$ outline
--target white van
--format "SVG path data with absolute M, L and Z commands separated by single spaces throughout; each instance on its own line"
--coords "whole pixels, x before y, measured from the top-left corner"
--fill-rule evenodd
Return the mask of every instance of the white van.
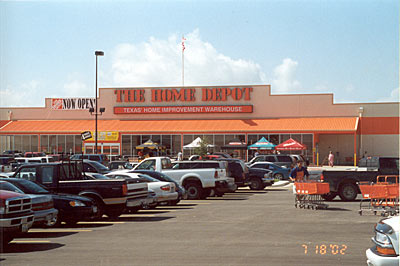
M 49 156 L 44 156 L 46 157 L 21 157 L 15 158 L 15 162 L 19 164 L 34 163 L 46 163 L 55 162 L 55 160 L 53 157 Z

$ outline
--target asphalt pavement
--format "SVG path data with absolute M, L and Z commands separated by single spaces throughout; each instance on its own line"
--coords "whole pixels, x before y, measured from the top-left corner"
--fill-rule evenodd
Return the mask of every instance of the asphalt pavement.
M 372 246 L 373 227 L 382 217 L 371 214 L 360 216 L 358 212 L 360 201 L 342 202 L 338 200 L 327 203 L 329 208 L 325 210 L 300 209 L 294 207 L 294 198 L 290 184 L 282 187 L 270 187 L 262 191 L 251 191 L 247 189 L 241 189 L 236 192 L 203 200 L 184 200 L 177 206 L 158 207 L 154 210 L 145 210 L 135 214 L 124 215 L 114 221 L 106 218 L 102 221 L 80 223 L 74 227 L 64 227 L 56 229 L 31 229 L 25 237 L 15 239 L 0 256 L 0 265 L 146 265 L 336 265 L 366 265 L 365 250 Z

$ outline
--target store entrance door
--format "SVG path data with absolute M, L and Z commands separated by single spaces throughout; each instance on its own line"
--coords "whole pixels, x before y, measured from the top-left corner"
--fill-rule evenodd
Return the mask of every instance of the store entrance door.
M 115 155 L 120 155 L 120 144 L 118 143 L 98 143 L 98 154 Z M 95 144 L 93 143 L 85 143 L 84 146 L 84 153 L 87 154 L 94 154 L 95 152 Z

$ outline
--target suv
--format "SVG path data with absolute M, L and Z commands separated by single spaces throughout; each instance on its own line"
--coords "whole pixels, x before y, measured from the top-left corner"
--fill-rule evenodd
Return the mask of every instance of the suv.
M 263 162 L 268 161 L 266 162 L 271 162 L 277 165 L 288 168 L 288 169 L 292 168 L 293 164 L 293 160 L 292 159 L 289 155 L 281 154 L 271 154 L 267 155 L 260 155 L 255 157 L 248 162 L 247 165 L 250 165 L 256 162 Z
M 235 184 L 239 187 L 244 187 L 248 185 L 248 180 L 249 170 L 242 160 L 229 158 L 220 158 L 219 161 L 224 161 L 228 163 L 227 172 L 227 176 L 229 177 L 233 177 L 235 180 Z
M 106 166 L 110 165 L 109 164 L 109 160 L 107 156 L 108 155 L 102 154 L 74 154 L 76 155 L 72 155 L 70 159 L 73 160 L 79 160 L 86 159 L 99 162 L 100 163 Z

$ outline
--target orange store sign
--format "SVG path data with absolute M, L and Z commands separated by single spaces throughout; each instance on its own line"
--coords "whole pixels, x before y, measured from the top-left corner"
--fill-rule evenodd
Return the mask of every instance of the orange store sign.
M 230 106 L 170 106 L 148 107 L 114 107 L 114 113 L 117 114 L 165 114 L 188 113 L 253 113 L 253 105 L 232 105 Z

